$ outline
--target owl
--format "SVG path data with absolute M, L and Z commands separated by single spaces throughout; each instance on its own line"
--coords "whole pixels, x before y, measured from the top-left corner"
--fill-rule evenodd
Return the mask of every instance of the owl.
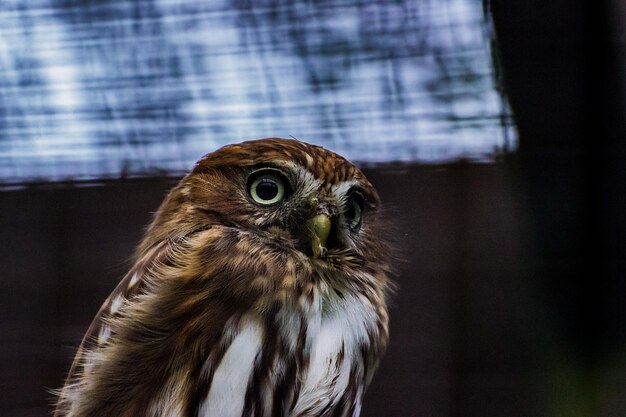
M 383 239 L 379 195 L 359 169 L 342 157 L 324 148 L 289 139 L 268 138 L 227 146 L 203 157 L 165 198 L 137 250 L 135 264 L 104 303 L 85 335 L 58 400 L 54 416 L 83 417 L 182 417 L 359 416 L 362 399 L 388 343 L 389 250 Z

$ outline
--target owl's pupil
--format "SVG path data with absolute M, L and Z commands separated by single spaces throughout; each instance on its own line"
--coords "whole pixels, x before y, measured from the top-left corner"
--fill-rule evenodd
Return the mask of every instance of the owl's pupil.
M 248 180 L 248 192 L 253 202 L 262 206 L 271 206 L 280 203 L 283 199 L 287 197 L 290 190 L 288 187 L 288 182 L 284 175 L 275 169 L 268 168 L 258 170 L 251 175 Z
M 353 202 L 350 202 L 347 207 L 346 213 L 345 215 L 348 220 L 351 221 L 355 218 L 356 213 L 355 212 L 355 206 Z
M 262 179 L 256 187 L 256 193 L 259 198 L 263 200 L 272 200 L 277 196 L 279 192 L 279 188 L 277 184 L 273 180 L 269 179 Z

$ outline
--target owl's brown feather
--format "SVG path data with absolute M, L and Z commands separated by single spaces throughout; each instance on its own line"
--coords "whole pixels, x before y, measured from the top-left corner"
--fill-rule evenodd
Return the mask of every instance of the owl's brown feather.
M 331 151 L 293 140 L 267 139 L 225 147 L 203 158 L 164 201 L 139 248 L 135 265 L 106 301 L 86 334 L 56 408 L 56 416 L 69 416 L 358 416 L 361 398 L 386 347 L 388 340 L 386 298 L 388 287 L 388 251 L 379 234 L 378 212 L 379 200 L 375 190 L 356 167 Z M 283 171 L 294 189 L 292 197 L 272 207 L 256 206 L 247 194 L 246 182 L 252 170 L 267 166 Z M 313 256 L 307 246 L 311 231 L 303 225 L 319 209 L 319 205 L 333 219 L 332 239 L 323 257 Z M 358 230 L 349 230 L 344 223 L 347 192 L 356 186 L 365 199 L 362 224 Z

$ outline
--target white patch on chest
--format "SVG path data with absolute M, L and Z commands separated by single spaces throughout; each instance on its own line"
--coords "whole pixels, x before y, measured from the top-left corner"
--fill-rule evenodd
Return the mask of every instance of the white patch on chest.
M 239 332 L 226 352 L 215 372 L 208 395 L 201 406 L 198 416 L 203 417 L 240 417 L 243 411 L 245 396 L 249 380 L 253 370 L 255 359 L 262 345 L 263 335 L 263 329 L 257 321 L 243 317 L 239 324 Z
M 307 343 L 310 347 L 310 362 L 298 403 L 294 409 L 293 415 L 309 410 L 313 411 L 313 415 L 326 407 L 330 403 L 335 404 L 345 391 L 348 385 L 351 369 L 355 366 L 363 366 L 360 354 L 362 345 L 366 347 L 370 344 L 368 331 L 376 322 L 375 312 L 371 305 L 365 300 L 353 295 L 347 295 L 343 300 L 337 296 L 323 300 L 321 306 L 323 311 L 316 317 L 311 317 L 308 326 L 308 334 Z

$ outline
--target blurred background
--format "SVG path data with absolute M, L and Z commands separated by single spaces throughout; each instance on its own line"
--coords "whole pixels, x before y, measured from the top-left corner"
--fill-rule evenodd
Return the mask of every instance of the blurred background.
M 130 266 L 133 249 L 165 194 L 201 156 L 229 143 L 267 136 L 293 137 L 324 146 L 357 162 L 376 186 L 398 227 L 397 243 L 404 259 L 395 278 L 400 288 L 392 303 L 392 343 L 366 397 L 362 416 L 626 416 L 626 196 L 624 101 L 626 86 L 626 6 L 618 0 L 570 0 L 510 2 L 499 0 L 346 1 L 37 0 L 0 2 L 0 331 L 1 415 L 27 417 L 49 415 L 53 398 L 47 390 L 60 387 L 79 342 L 101 303 Z

